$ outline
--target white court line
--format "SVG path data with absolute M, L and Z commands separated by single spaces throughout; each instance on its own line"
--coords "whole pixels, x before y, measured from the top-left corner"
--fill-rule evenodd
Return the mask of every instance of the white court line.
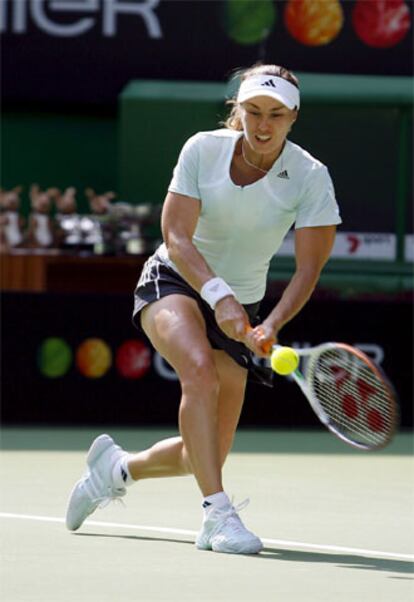
M 407 560 L 414 561 L 414 554 L 407 554 L 341 546 L 309 543 L 287 540 L 261 538 L 264 544 L 268 544 L 275 545 L 286 548 L 333 552 L 337 553 L 379 557 L 400 560 Z M 197 536 L 197 532 L 192 530 L 141 525 L 122 523 L 86 520 L 83 525 L 89 526 L 145 531 L 179 535 Z M 28 520 L 44 522 L 61 523 L 65 522 L 65 518 L 44 516 L 20 514 L 0 512 L 0 518 Z

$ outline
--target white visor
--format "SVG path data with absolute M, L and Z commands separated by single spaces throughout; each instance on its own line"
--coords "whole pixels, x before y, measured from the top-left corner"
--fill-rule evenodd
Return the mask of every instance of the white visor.
M 241 83 L 237 98 L 237 102 L 241 103 L 257 96 L 268 96 L 274 98 L 290 109 L 299 109 L 300 103 L 300 98 L 299 89 L 294 85 L 282 77 L 265 75 L 256 75 L 248 78 Z

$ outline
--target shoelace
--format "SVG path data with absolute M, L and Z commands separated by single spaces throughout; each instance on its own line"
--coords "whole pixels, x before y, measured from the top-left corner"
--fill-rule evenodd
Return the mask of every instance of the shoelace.
M 250 503 L 250 499 L 247 498 L 241 502 L 236 506 L 233 506 L 233 499 L 232 497 L 231 505 L 228 509 L 222 510 L 218 512 L 220 519 L 217 525 L 217 530 L 219 530 L 224 522 L 229 518 L 232 522 L 232 526 L 235 530 L 240 531 L 245 531 L 246 529 L 240 519 L 238 513 L 246 507 Z
M 245 508 L 250 502 L 250 498 L 247 498 L 241 502 L 235 507 L 233 505 L 233 499 L 235 498 L 232 498 L 231 503 L 234 510 L 237 513 Z
M 126 494 L 126 489 L 119 489 L 108 487 L 106 492 L 102 495 L 96 495 L 97 491 L 97 488 L 92 481 L 90 477 L 90 473 L 87 473 L 83 479 L 83 485 L 88 493 L 90 500 L 92 504 L 98 504 L 98 508 L 104 508 L 112 502 L 116 500 L 125 506 L 125 503 L 120 498 Z
M 228 512 L 228 517 L 232 524 L 233 528 L 237 531 L 244 531 L 246 530 L 238 514 L 242 510 L 249 504 L 250 500 L 251 499 L 247 498 L 241 502 L 237 506 L 233 506 L 233 498 L 232 501 L 232 505 Z
M 120 504 L 124 507 L 126 507 L 124 500 L 121 499 L 122 496 L 125 495 L 125 490 L 121 489 L 109 489 L 107 495 L 94 499 L 92 503 L 98 503 L 98 508 L 102 509 L 109 505 L 112 501 Z

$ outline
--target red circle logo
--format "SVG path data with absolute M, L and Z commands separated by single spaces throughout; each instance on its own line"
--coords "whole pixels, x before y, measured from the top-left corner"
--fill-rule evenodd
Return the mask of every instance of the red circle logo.
M 358 37 L 367 45 L 376 48 L 389 48 L 396 45 L 405 37 L 409 30 L 411 25 L 410 11 L 408 5 L 402 0 L 378 0 L 374 1 L 358 0 L 354 7 L 352 15 L 352 21 L 354 29 Z
M 151 351 L 142 341 L 134 340 L 128 340 L 121 344 L 116 353 L 116 368 L 121 376 L 127 379 L 137 379 L 142 377 L 149 369 L 151 365 Z

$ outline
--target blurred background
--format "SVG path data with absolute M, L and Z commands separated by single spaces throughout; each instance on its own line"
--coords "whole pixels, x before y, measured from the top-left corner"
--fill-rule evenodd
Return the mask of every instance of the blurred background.
M 402 429 L 412 427 L 412 316 L 414 239 L 413 228 L 412 139 L 413 67 L 412 3 L 404 0 L 207 0 L 0 0 L 0 26 L 2 34 L 2 141 L 0 235 L 2 304 L 1 408 L 3 425 L 175 424 L 180 390 L 174 373 L 131 324 L 132 293 L 144 261 L 160 241 L 159 211 L 181 146 L 195 131 L 214 129 L 226 114 L 225 100 L 234 92 L 233 73 L 258 61 L 277 63 L 296 72 L 303 92 L 300 116 L 290 138 L 329 166 L 343 218 L 332 257 L 311 302 L 283 331 L 283 344 L 306 346 L 338 339 L 359 346 L 381 365 L 394 383 L 400 400 Z M 275 390 L 249 385 L 241 424 L 246 426 L 302 428 L 317 426 L 317 420 L 289 378 L 275 377 Z M 294 271 L 293 239 L 289 236 L 271 266 L 263 316 L 274 304 Z

